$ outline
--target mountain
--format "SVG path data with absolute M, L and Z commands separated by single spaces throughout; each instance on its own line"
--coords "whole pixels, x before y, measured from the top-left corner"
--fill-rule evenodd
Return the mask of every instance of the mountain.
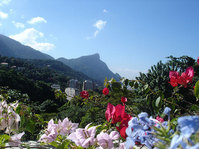
M 84 56 L 74 59 L 59 58 L 56 60 L 60 61 L 69 66 L 73 69 L 77 71 L 79 71 L 94 79 L 98 80 L 102 82 L 104 81 L 106 77 L 109 79 L 113 78 L 119 81 L 120 77 L 118 74 L 114 74 L 103 61 L 100 60 L 100 57 L 98 53 L 96 54 L 91 55 L 87 56 Z
M 32 48 L 28 46 L 23 45 L 15 40 L 14 40 L 10 38 L 0 34 L 0 55 L 11 57 L 14 57 L 28 59 L 55 59 L 49 55 L 43 53 Z
M 57 67 L 53 70 L 58 71 L 62 71 L 62 74 L 65 70 L 67 76 L 68 74 L 71 78 L 73 74 L 75 79 L 76 78 L 86 78 L 86 76 L 85 75 L 89 76 L 87 78 L 91 78 L 91 79 L 100 81 L 102 83 L 106 77 L 109 79 L 113 78 L 119 81 L 120 77 L 118 74 L 114 74 L 107 66 L 104 62 L 100 60 L 100 58 L 99 54 L 96 54 L 87 56 L 83 56 L 79 58 L 75 59 L 70 59 L 62 58 L 56 59 L 60 62 L 64 63 L 63 65 L 57 62 L 54 58 L 49 55 L 43 53 L 28 46 L 26 46 L 17 41 L 5 36 L 0 34 L 0 55 L 4 56 L 11 57 L 26 59 L 48 60 L 52 60 L 47 62 L 40 61 L 40 66 L 43 62 L 44 64 L 48 63 L 52 63 L 48 65 L 54 66 Z M 70 69 L 65 67 L 69 67 L 67 66 L 71 67 Z

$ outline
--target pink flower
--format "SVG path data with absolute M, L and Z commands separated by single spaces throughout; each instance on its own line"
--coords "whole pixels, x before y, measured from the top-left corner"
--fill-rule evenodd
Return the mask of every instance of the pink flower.
M 109 93 L 109 89 L 108 88 L 104 88 L 103 90 L 103 94 L 106 95 L 110 94 Z
M 101 133 L 97 135 L 97 139 L 98 143 L 101 147 L 105 149 L 105 148 L 110 149 L 114 149 L 114 145 L 111 138 L 110 137 L 107 133 L 101 132 Z
M 1 121 L 0 126 L 0 130 L 6 131 L 4 132 L 10 134 L 12 132 L 16 130 L 18 130 L 18 125 L 20 120 L 20 116 L 14 111 L 14 107 L 15 109 L 18 105 L 19 104 L 15 104 L 11 103 L 9 106 L 5 100 L 1 102 L 0 103 L 0 117 Z
M 115 112 L 115 106 L 111 105 L 113 104 L 108 103 L 106 112 L 105 113 L 106 120 L 109 121 L 112 117 L 113 119 L 113 116 Z
M 21 144 L 22 142 L 21 141 L 21 137 L 25 134 L 23 131 L 22 133 L 16 134 L 12 136 L 11 137 L 8 143 L 9 143 L 10 146 L 17 146 Z
M 179 84 L 183 85 L 186 89 L 188 83 L 191 83 L 194 76 L 194 72 L 193 67 L 188 67 L 185 72 L 184 71 L 181 75 L 181 77 L 178 72 L 174 71 L 170 71 L 169 73 L 170 81 L 169 83 L 174 87 L 175 87 Z
M 123 104 L 124 106 L 127 101 L 127 98 L 123 96 L 122 98 L 121 96 L 121 101 Z
M 62 123 L 60 119 L 58 122 L 58 130 L 59 134 L 63 136 L 68 135 L 76 130 L 78 126 L 78 123 L 72 123 L 71 120 L 70 122 L 68 118 L 65 118 Z
M 83 148 L 87 148 L 92 145 L 94 145 L 96 141 L 95 136 L 96 130 L 96 126 L 95 126 L 88 128 L 90 124 L 89 124 L 83 129 L 84 128 L 80 128 L 76 129 L 76 131 L 72 133 L 68 136 L 68 139 L 72 140 L 77 146 L 82 146 Z
M 194 75 L 194 72 L 193 67 L 188 67 L 185 72 L 182 73 L 178 80 L 178 83 L 182 85 L 186 88 L 188 83 L 191 83 Z
M 185 72 L 190 83 L 191 81 L 192 83 L 192 80 L 194 76 L 194 70 L 192 66 L 190 67 L 188 67 Z
M 80 96 L 83 98 L 84 98 L 88 99 L 89 95 L 88 91 L 83 90 L 85 91 L 80 92 Z
M 54 124 L 54 120 L 52 118 L 48 123 L 48 127 L 46 131 L 45 130 L 45 134 L 43 134 L 39 140 L 39 141 L 47 143 L 49 143 L 55 140 L 58 134 L 58 124 Z
M 162 123 L 164 122 L 164 119 L 161 117 L 157 116 L 156 119 L 157 120 Z
M 111 136 L 109 137 L 113 140 L 115 140 L 119 139 L 120 136 L 118 132 L 116 131 L 112 131 L 109 136 Z

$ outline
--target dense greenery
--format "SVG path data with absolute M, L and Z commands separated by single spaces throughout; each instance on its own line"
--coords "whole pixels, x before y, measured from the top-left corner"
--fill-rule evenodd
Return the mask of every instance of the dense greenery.
M 34 109 L 37 113 L 46 112 L 57 112 L 57 109 L 67 101 L 65 98 L 60 100 L 56 98 L 54 91 L 51 87 L 52 84 L 59 84 L 62 91 L 67 87 L 67 83 L 69 79 L 73 78 L 82 81 L 85 79 L 91 79 L 82 73 L 74 71 L 69 67 L 58 61 L 52 60 L 29 60 L 13 58 L 4 57 L 0 57 L 0 63 L 8 63 L 8 65 L 0 65 L 0 86 L 7 87 L 11 89 L 16 89 L 22 93 L 27 94 L 27 101 Z

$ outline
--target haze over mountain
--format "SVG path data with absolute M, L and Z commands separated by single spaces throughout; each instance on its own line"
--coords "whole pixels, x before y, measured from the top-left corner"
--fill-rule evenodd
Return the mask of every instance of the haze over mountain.
M 76 71 L 83 73 L 88 76 L 88 77 L 98 81 L 103 82 L 106 77 L 109 79 L 113 78 L 117 80 L 121 79 L 119 74 L 114 74 L 103 61 L 100 60 L 100 58 L 99 53 L 87 56 L 83 56 L 79 58 L 74 59 L 70 59 L 62 58 L 56 59 L 59 61 L 70 67 Z M 0 34 L 0 55 L 9 57 L 13 57 L 27 59 L 35 59 L 48 60 L 52 60 L 51 63 L 54 61 L 54 63 L 57 63 L 53 57 L 47 54 L 45 54 L 28 46 L 26 46 L 17 41 L 14 40 L 10 38 Z
M 26 46 L 17 41 L 5 36 L 0 34 L 0 55 L 11 57 L 21 58 L 26 59 L 55 59 L 49 55 L 43 53 L 28 46 Z
M 90 55 L 88 56 L 84 56 L 74 59 L 59 58 L 56 60 L 60 61 L 74 69 L 74 70 L 79 71 L 94 79 L 102 81 L 107 77 L 109 79 L 113 78 L 117 80 L 121 79 L 120 78 L 119 74 L 114 74 L 103 61 L 100 60 L 100 56 L 97 52 L 97 54 Z

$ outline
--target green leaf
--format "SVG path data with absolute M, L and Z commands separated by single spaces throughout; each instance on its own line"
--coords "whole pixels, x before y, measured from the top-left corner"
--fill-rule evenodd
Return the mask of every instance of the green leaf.
M 5 143 L 7 143 L 10 138 L 10 136 L 5 134 L 4 135 L 0 135 L 0 147 L 5 147 Z
M 161 97 L 158 97 L 156 100 L 155 106 L 158 107 L 161 99 Z
M 120 92 L 121 86 L 121 84 L 117 82 L 113 82 L 115 83 L 112 83 L 112 87 L 113 91 L 118 92 Z
M 199 99 L 199 81 L 197 81 L 195 85 L 194 92 L 197 99 Z

